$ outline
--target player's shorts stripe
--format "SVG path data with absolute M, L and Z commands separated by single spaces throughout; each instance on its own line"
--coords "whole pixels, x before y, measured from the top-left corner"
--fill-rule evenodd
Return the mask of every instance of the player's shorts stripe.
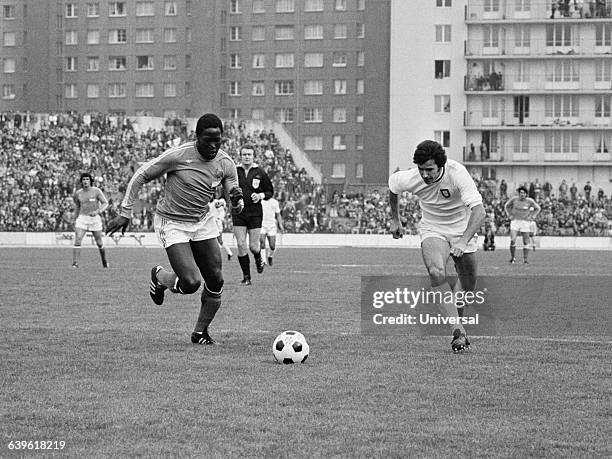
M 160 216 L 161 222 L 161 223 L 159 231 L 160 238 L 165 248 L 166 245 L 166 238 L 165 227 L 167 223 L 167 221 L 165 218 L 161 217 Z

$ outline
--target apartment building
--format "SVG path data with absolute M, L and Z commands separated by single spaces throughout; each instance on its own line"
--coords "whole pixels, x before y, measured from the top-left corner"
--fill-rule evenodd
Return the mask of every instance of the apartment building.
M 430 0 L 417 20 L 410 5 L 399 0 L 392 3 L 390 167 L 409 167 L 408 153 L 421 138 L 429 136 L 444 143 L 452 157 L 461 161 L 474 173 L 483 177 L 504 179 L 513 185 L 538 178 L 558 185 L 563 179 L 583 184 L 588 180 L 610 193 L 612 176 L 610 153 L 612 146 L 612 121 L 610 108 L 612 91 L 612 22 L 610 1 L 490 0 Z M 416 52 L 410 53 L 395 38 L 401 33 Z M 403 90 L 407 86 L 413 87 L 413 91 Z
M 62 110 L 111 113 L 131 116 L 194 117 L 205 111 L 213 111 L 228 119 L 277 120 L 321 172 L 326 183 L 343 184 L 385 183 L 388 169 L 390 0 L 87 0 L 0 0 L 0 58 L 2 63 L 0 111 L 52 112 Z

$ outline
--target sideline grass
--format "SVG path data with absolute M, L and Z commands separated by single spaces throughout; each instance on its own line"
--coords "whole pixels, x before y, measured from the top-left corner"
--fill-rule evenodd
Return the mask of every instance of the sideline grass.
M 359 335 L 359 298 L 361 274 L 423 274 L 419 252 L 378 249 L 282 249 L 271 267 L 248 288 L 240 287 L 237 261 L 225 266 L 226 286 L 224 305 L 210 333 L 223 344 L 209 348 L 191 345 L 188 338 L 197 314 L 198 296 L 171 296 L 161 308 L 153 305 L 146 291 L 150 266 L 166 259 L 158 249 L 109 249 L 110 270 L 101 270 L 95 250 L 83 250 L 81 270 L 70 268 L 70 251 L 65 249 L 0 249 L 2 339 L 0 343 L 0 369 L 2 385 L 0 457 L 8 456 L 10 440 L 64 440 L 67 446 L 57 455 L 82 456 L 243 456 L 256 457 L 365 456 L 609 456 L 612 452 L 609 435 L 612 347 L 610 339 L 591 335 L 586 323 L 574 341 L 496 337 L 475 339 L 473 349 L 465 355 L 452 355 L 447 337 L 410 338 L 401 336 L 373 337 Z M 506 252 L 479 253 L 482 271 L 493 276 L 548 275 L 554 270 L 578 283 L 583 275 L 610 276 L 612 261 L 606 252 L 535 252 L 529 266 L 508 266 Z M 311 344 L 311 355 L 305 365 L 284 366 L 273 363 L 270 347 L 276 334 L 285 329 L 302 330 Z M 592 296 L 609 306 L 611 289 L 609 279 Z M 532 329 L 547 337 L 547 319 L 534 313 Z M 559 315 L 574 313 L 575 304 L 556 304 Z

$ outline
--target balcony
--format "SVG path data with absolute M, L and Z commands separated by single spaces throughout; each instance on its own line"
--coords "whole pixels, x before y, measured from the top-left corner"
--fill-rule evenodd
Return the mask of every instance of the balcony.
M 583 38 L 556 40 L 539 39 L 519 40 L 512 37 L 501 39 L 493 37 L 489 39 L 467 39 L 464 44 L 464 53 L 467 58 L 519 58 L 524 59 L 545 57 L 554 59 L 612 57 L 612 45 L 610 40 L 599 40 L 595 38 Z
M 559 165 L 588 166 L 599 165 L 606 162 L 610 164 L 611 158 L 607 148 L 603 151 L 599 149 L 595 151 L 585 149 L 573 151 L 546 151 L 546 147 L 543 144 L 529 145 L 528 151 L 518 151 L 512 146 L 506 146 L 494 145 L 490 147 L 490 152 L 482 154 L 479 148 L 471 145 L 463 148 L 463 163 L 467 166 L 477 165 L 482 166 L 543 165 Z
M 612 89 L 612 79 L 603 81 L 603 76 L 585 72 L 573 75 L 565 81 L 554 81 L 562 79 L 550 73 L 544 77 L 540 75 L 529 75 L 514 73 L 504 74 L 500 72 L 494 72 L 488 75 L 483 75 L 477 70 L 464 76 L 464 91 L 472 93 L 502 91 L 510 94 L 514 92 L 522 94 L 531 93 L 595 93 L 608 94 Z
M 572 0 L 559 2 L 548 0 L 517 1 L 477 0 L 468 0 L 465 10 L 465 22 L 483 22 L 502 21 L 506 22 L 531 20 L 538 21 L 554 19 L 567 20 L 580 20 L 603 19 L 612 17 L 612 0 L 601 0 L 576 2 Z
M 483 129 L 514 130 L 518 129 L 545 130 L 607 130 L 612 128 L 612 120 L 609 107 L 605 107 L 596 115 L 594 110 L 584 110 L 565 113 L 565 109 L 554 110 L 524 110 L 520 112 L 498 108 L 494 108 L 490 110 L 471 110 L 464 113 L 464 125 L 466 129 Z M 504 101 L 500 100 L 496 107 L 501 107 Z

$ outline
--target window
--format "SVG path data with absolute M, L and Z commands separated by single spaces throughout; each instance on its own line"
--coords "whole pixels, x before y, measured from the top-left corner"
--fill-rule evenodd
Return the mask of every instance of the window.
M 166 16 L 176 16 L 177 14 L 177 6 L 176 1 L 166 1 L 164 10 Z
M 294 0 L 276 0 L 276 6 L 275 11 L 278 13 L 294 12 Z
M 499 6 L 500 0 L 484 0 L 484 12 L 489 13 L 495 12 L 499 12 L 500 4 Z
M 189 82 L 185 82 L 185 96 L 188 97 L 192 95 L 191 90 L 191 83 Z
M 185 30 L 185 40 L 187 43 L 191 43 L 192 41 L 192 30 L 190 27 L 186 27 Z
M 136 29 L 136 43 L 153 43 L 154 41 L 154 30 L 152 29 Z
M 275 59 L 275 67 L 278 68 L 293 68 L 294 66 L 294 54 L 292 53 L 284 53 L 282 54 L 276 54 Z
M 2 98 L 5 99 L 15 99 L 16 95 L 15 94 L 15 88 L 13 84 L 3 84 L 2 87 Z
M 2 64 L 3 73 L 15 73 L 15 59 L 11 58 L 7 58 L 0 60 Z M 66 63 L 66 70 L 68 70 L 68 65 L 72 65 L 71 71 L 76 70 L 76 56 L 71 58 L 67 58 Z
M 164 57 L 163 55 L 163 60 L 164 70 L 176 70 L 177 66 L 176 60 L 176 56 L 174 55 L 165 55 Z
M 364 94 L 365 89 L 364 85 L 364 81 L 363 79 L 360 79 L 356 80 L 356 94 L 360 95 L 363 94 Z
M 255 13 L 265 13 L 265 7 L 264 0 L 253 0 L 252 7 L 252 12 Z
M 68 18 L 76 18 L 77 16 L 77 5 L 73 3 L 67 3 L 65 6 L 65 17 Z
M 86 13 L 87 17 L 99 17 L 100 15 L 100 9 L 99 4 L 98 2 L 95 2 L 91 3 L 87 3 L 86 9 Z
M 76 31 L 66 31 L 65 34 L 65 44 L 68 45 L 74 45 L 78 44 L 78 32 Z
M 595 46 L 601 47 L 602 46 L 610 47 L 612 43 L 612 25 L 606 24 L 596 24 L 595 35 Z
M 275 94 L 278 95 L 293 95 L 294 93 L 294 81 L 292 80 L 279 80 L 275 81 Z
M 449 60 L 435 60 L 435 71 L 434 75 L 436 79 L 439 79 L 446 78 L 450 77 L 450 67 L 451 61 Z
M 336 39 L 346 39 L 348 34 L 347 29 L 347 25 L 345 24 L 334 24 L 333 34 L 333 38 Z
M 153 70 L 154 68 L 154 63 L 153 56 L 148 56 L 144 55 L 146 56 L 138 56 L 136 57 L 137 61 L 137 70 Z
M 304 11 L 306 12 L 310 12 L 323 11 L 324 9 L 323 0 L 304 0 Z
M 365 53 L 362 51 L 357 51 L 356 56 L 356 65 L 359 67 L 363 67 L 365 64 Z
M 114 44 L 127 43 L 127 33 L 126 29 L 112 29 L 114 30 L 109 30 L 109 41 L 108 39 L 109 44 Z
M 3 19 L 14 19 L 15 17 L 15 5 L 3 5 Z
M 135 96 L 138 97 L 154 97 L 154 85 L 151 83 L 136 83 L 135 92 Z
M 605 154 L 609 153 L 608 145 L 612 144 L 612 137 L 608 137 L 606 134 L 602 133 L 596 138 L 596 142 L 597 148 L 596 153 Z
M 445 112 L 450 112 L 450 95 L 435 95 L 434 98 L 434 112 L 438 113 Z
M 357 0 L 357 10 L 361 11 L 365 10 L 365 0 Z
M 576 63 L 571 60 L 556 60 L 547 66 L 547 81 L 552 82 L 575 82 L 579 81 L 578 69 Z
M 347 63 L 347 56 L 346 52 L 336 51 L 334 51 L 332 55 L 332 66 L 335 67 L 346 67 Z
M 346 80 L 334 80 L 334 94 L 337 95 L 345 95 L 346 93 L 347 88 L 347 84 Z
M 336 107 L 332 109 L 332 121 L 336 123 L 342 123 L 346 122 L 346 108 L 342 107 Z
M 239 81 L 230 81 L 229 84 L 229 88 L 228 92 L 230 96 L 240 96 L 241 94 L 241 86 Z
M 332 146 L 333 150 L 346 150 L 346 140 L 344 135 L 335 135 L 333 136 L 332 137 Z
M 87 71 L 99 71 L 99 57 L 95 56 L 91 56 L 87 58 Z
M 608 59 L 600 59 L 595 62 L 595 82 L 608 82 L 612 81 L 612 60 Z
M 452 5 L 452 0 L 436 0 L 436 7 L 451 7 Z
M 451 40 L 451 25 L 436 25 L 435 28 L 435 41 L 438 42 L 450 42 Z
M 546 27 L 546 46 L 572 46 L 572 26 L 569 24 L 553 24 L 555 25 L 548 24 Z
M 355 108 L 355 119 L 356 123 L 363 123 L 364 121 L 364 111 L 363 107 L 359 107 L 361 106 Z
M 265 85 L 264 81 L 253 81 L 252 84 L 252 93 L 251 91 L 252 96 L 264 96 L 265 94 Z
M 121 1 L 122 2 L 110 2 L 109 5 L 109 16 L 113 17 L 122 16 L 126 16 L 126 7 L 125 2 Z
M 545 132 L 544 137 L 544 149 L 545 153 L 553 154 L 556 153 L 578 153 L 579 145 L 579 137 L 578 133 L 564 132 Z
M 90 45 L 95 45 L 100 43 L 100 31 L 98 30 L 88 30 L 87 33 L 87 44 Z
M 355 146 L 356 150 L 363 150 L 363 136 L 361 135 L 356 135 L 355 138 Z
M 450 131 L 434 131 L 434 140 L 441 144 L 444 148 L 450 148 Z
M 177 29 L 175 28 L 165 28 L 164 31 L 164 42 L 167 43 L 176 43 L 177 41 Z
M 191 56 L 192 55 L 188 54 L 186 55 L 185 56 L 185 68 L 187 69 L 191 69 Z
M 522 153 L 529 153 L 529 132 L 516 132 L 514 135 L 513 149 L 513 153 L 519 154 Z
M 331 177 L 336 178 L 345 178 L 346 171 L 346 167 L 345 163 L 333 163 L 332 166 L 332 170 Z
M 282 123 L 288 124 L 294 122 L 294 112 L 292 108 L 282 108 L 278 109 L 275 109 L 274 113 L 274 117 L 277 122 Z
M 230 41 L 240 41 L 241 39 L 241 27 L 239 26 L 233 26 L 231 27 L 230 28 Z
M 136 2 L 136 16 L 154 16 L 154 3 L 151 1 L 140 1 Z
M 321 123 L 322 121 L 322 114 L 321 109 L 317 108 L 304 108 L 304 122 L 307 123 Z
M 499 31 L 500 29 L 496 26 L 492 26 L 485 25 L 483 28 L 484 39 L 483 40 L 483 47 L 488 48 L 498 48 L 500 39 L 499 38 Z
M 77 85 L 75 84 L 66 84 L 65 87 L 65 97 L 70 99 L 77 98 L 78 96 Z
M 265 40 L 265 27 L 261 26 L 254 26 L 252 29 L 252 41 L 261 41 Z
M 519 48 L 523 47 L 524 48 L 529 48 L 531 41 L 531 27 L 524 25 L 517 25 L 515 28 L 514 37 L 515 47 Z
M 241 13 L 241 0 L 230 0 L 230 13 L 233 14 L 237 14 Z
M 334 0 L 334 9 L 337 11 L 346 11 L 347 7 L 347 0 Z
M 275 40 L 293 40 L 294 38 L 294 27 L 291 25 L 281 25 L 275 27 Z
M 304 39 L 308 40 L 319 39 L 323 39 L 323 26 L 321 25 L 316 24 L 312 24 L 310 25 L 306 25 L 304 28 Z
M 65 70 L 68 72 L 72 72 L 77 70 L 77 57 L 66 57 L 65 60 Z M 13 72 L 14 70 L 14 61 L 13 63 Z M 8 59 L 5 59 L 5 65 L 7 60 Z M 5 68 L 5 73 L 7 73 L 6 70 Z
M 265 110 L 261 108 L 255 108 L 251 110 L 251 119 L 256 120 L 264 120 L 265 118 Z
M 176 97 L 177 95 L 177 90 L 176 83 L 172 82 L 167 82 L 163 84 L 164 90 L 164 97 Z
M 363 179 L 364 175 L 364 172 L 363 163 L 356 163 L 355 166 L 355 178 L 359 179 Z
M 356 26 L 356 37 L 359 38 L 365 38 L 365 25 L 362 23 L 357 23 Z
M 3 46 L 6 47 L 11 47 L 15 46 L 15 42 L 16 36 L 15 32 L 4 32 L 3 35 Z
M 100 94 L 99 93 L 99 85 L 97 84 L 87 84 L 86 86 L 86 90 L 87 98 L 98 98 Z
M 611 100 L 610 96 L 604 95 L 599 95 L 595 97 L 595 118 L 610 118 L 610 104 Z
M 307 150 L 322 150 L 323 148 L 323 144 L 322 137 L 320 136 L 306 136 L 305 135 L 303 145 L 304 143 L 304 149 Z
M 323 93 L 323 81 L 319 80 L 306 80 L 304 83 L 304 95 L 322 95 Z
M 108 97 L 111 98 L 125 98 L 127 94 L 126 91 L 126 87 L 125 83 L 110 83 L 108 86 Z
M 127 58 L 124 56 L 110 56 L 109 59 L 109 70 L 125 70 L 127 67 Z
M 515 10 L 517 13 L 520 12 L 529 12 L 531 9 L 531 0 L 516 0 L 515 5 Z
M 252 68 L 258 68 L 260 69 L 265 68 L 265 55 L 263 54 L 253 54 Z
M 308 68 L 317 67 L 323 67 L 323 53 L 305 53 L 304 58 L 304 67 Z
M 242 67 L 241 64 L 241 59 L 239 54 L 233 53 L 229 55 L 229 67 L 233 69 L 239 69 Z

